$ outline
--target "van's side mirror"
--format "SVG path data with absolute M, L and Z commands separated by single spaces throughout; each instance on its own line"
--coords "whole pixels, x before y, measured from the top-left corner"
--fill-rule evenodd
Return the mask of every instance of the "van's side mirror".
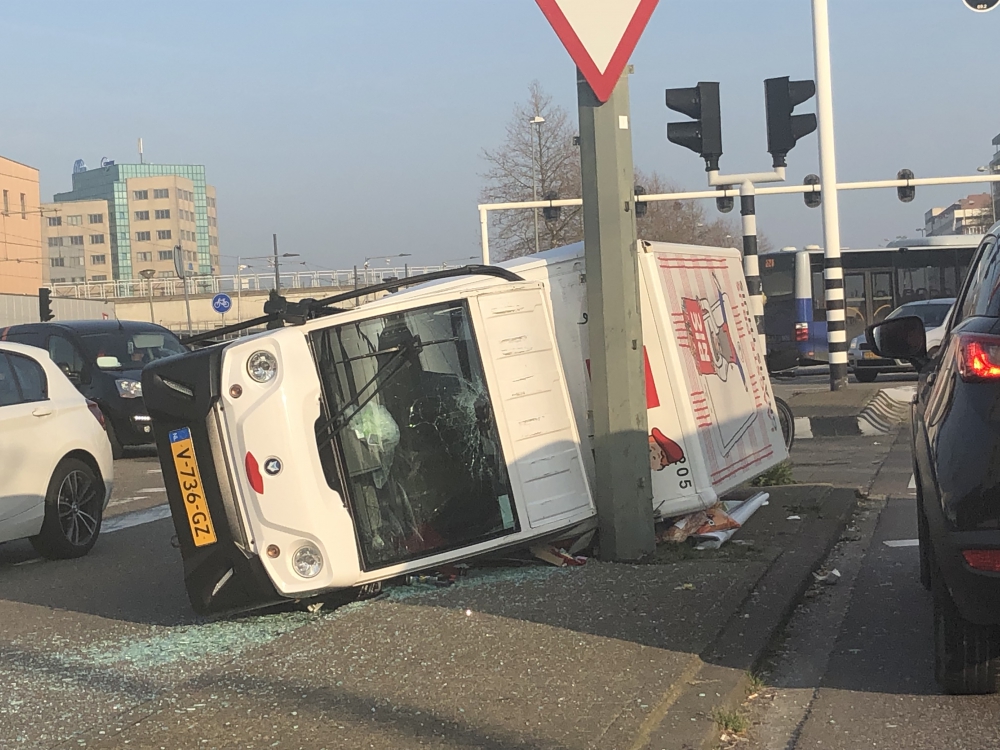
M 883 358 L 908 360 L 919 370 L 927 363 L 926 336 L 923 320 L 915 316 L 906 316 L 883 321 L 870 326 L 866 330 L 866 340 L 876 354 Z

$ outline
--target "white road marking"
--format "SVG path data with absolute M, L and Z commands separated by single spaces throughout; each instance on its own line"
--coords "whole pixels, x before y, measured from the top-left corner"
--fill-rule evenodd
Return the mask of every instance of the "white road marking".
M 156 468 L 154 469 L 148 469 L 147 472 L 149 474 L 162 474 L 162 469 L 160 468 Z
M 165 487 L 153 487 L 151 488 L 143 488 L 138 491 L 141 493 L 155 493 L 166 492 Z
M 919 545 L 919 539 L 901 539 L 897 540 L 887 540 L 882 543 L 890 548 L 909 547 L 915 547 Z
M 107 507 L 113 507 L 136 501 L 148 499 L 148 497 L 144 496 L 134 496 L 136 497 L 131 497 L 115 500 L 109 503 Z
M 795 437 L 801 439 L 813 438 L 811 427 L 811 422 L 809 417 L 794 417 Z
M 105 534 L 160 520 L 170 516 L 170 506 L 165 504 L 149 509 L 120 515 L 107 520 L 102 526 L 101 533 Z
M 915 474 L 911 474 L 911 477 L 909 481 L 908 488 L 908 489 L 915 490 L 916 488 L 915 478 Z

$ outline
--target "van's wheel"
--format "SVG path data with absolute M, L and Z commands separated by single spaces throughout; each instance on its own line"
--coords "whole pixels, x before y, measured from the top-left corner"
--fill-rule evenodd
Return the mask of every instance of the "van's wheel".
M 997 692 L 1000 688 L 1000 644 L 996 627 L 974 624 L 961 617 L 940 575 L 936 573 L 933 584 L 935 659 L 935 677 L 941 688 L 948 694 L 984 694 Z
M 794 416 L 790 407 L 782 398 L 775 397 L 775 404 L 777 408 L 779 423 L 781 429 L 786 450 L 790 451 L 794 442 L 795 434 Z
M 52 559 L 63 559 L 80 557 L 88 553 L 98 538 L 102 522 L 105 488 L 93 469 L 87 463 L 75 458 L 65 458 L 57 467 L 51 479 L 46 493 L 44 519 L 40 533 L 30 539 L 35 550 L 44 557 Z
M 855 367 L 854 373 L 857 380 L 863 383 L 870 383 L 876 380 L 878 373 L 876 370 L 868 368 L 861 368 Z
M 122 445 L 118 438 L 112 423 L 106 412 L 105 414 L 105 426 L 107 435 L 111 446 L 113 459 L 121 459 L 124 455 L 124 450 Z

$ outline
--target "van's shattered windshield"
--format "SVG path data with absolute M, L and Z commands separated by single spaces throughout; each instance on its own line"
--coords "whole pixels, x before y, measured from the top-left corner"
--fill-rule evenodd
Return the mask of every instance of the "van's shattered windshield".
M 321 452 L 335 451 L 348 500 L 351 507 L 366 569 L 381 567 L 514 533 L 520 528 L 479 354 L 464 303 L 451 302 L 322 329 L 311 335 L 324 395 L 326 415 L 317 426 L 317 439 Z

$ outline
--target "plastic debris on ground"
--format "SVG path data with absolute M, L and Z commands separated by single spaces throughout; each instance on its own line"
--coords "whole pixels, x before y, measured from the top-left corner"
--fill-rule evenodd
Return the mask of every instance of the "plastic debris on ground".
M 657 542 L 683 542 L 689 539 L 696 541 L 695 549 L 700 550 L 718 549 L 735 534 L 760 507 L 768 504 L 769 494 L 760 492 L 745 500 L 721 501 L 706 510 L 697 511 L 673 520 L 657 531 Z
M 841 580 L 841 574 L 838 569 L 833 569 L 826 573 L 814 572 L 813 576 L 816 581 L 828 585 L 835 585 Z
M 530 548 L 531 553 L 537 558 L 543 561 L 559 567 L 584 565 L 587 561 L 587 557 L 578 555 L 574 556 L 569 553 L 563 548 L 558 548 L 552 545 L 538 545 Z

